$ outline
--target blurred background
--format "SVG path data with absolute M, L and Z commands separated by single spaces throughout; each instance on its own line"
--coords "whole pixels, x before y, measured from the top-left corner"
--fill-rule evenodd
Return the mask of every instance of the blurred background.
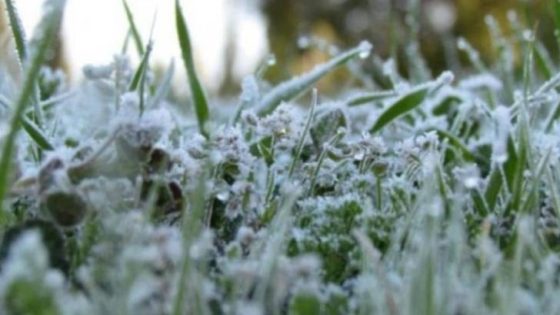
M 412 76 L 410 62 L 425 73 L 436 75 L 445 68 L 458 72 L 469 71 L 463 67 L 465 57 L 456 49 L 458 37 L 464 37 L 480 52 L 483 62 L 492 61 L 500 51 L 493 46 L 488 25 L 495 22 L 503 36 L 515 36 L 515 28 L 517 24 L 533 29 L 554 57 L 559 55 L 554 33 L 553 0 L 262 0 L 181 0 L 191 33 L 197 66 L 206 87 L 212 95 L 238 95 L 240 78 L 252 73 L 272 52 L 276 57 L 276 66 L 266 71 L 266 78 L 274 83 L 299 73 L 328 58 L 334 51 L 355 45 L 365 38 L 373 43 L 378 63 L 391 57 L 404 76 Z M 108 64 L 114 54 L 122 49 L 128 26 L 122 2 L 118 0 L 70 0 L 61 25 L 58 49 L 52 62 L 64 69 L 74 83 L 82 79 L 81 68 L 87 64 Z M 154 50 L 152 62 L 155 69 L 165 68 L 172 58 L 181 60 L 174 27 L 173 0 L 128 0 L 141 34 L 146 41 L 154 24 Z M 16 0 L 27 33 L 31 34 L 41 14 L 41 0 Z M 347 76 L 344 71 L 339 71 L 320 83 L 323 90 L 331 89 Z M 176 77 L 177 82 L 184 80 L 185 75 L 179 70 Z M 375 58 L 368 67 L 375 74 Z M 512 51 L 512 57 L 517 58 L 517 52 Z M 493 15 L 496 20 L 485 18 Z M 426 60 L 417 59 L 421 54 Z

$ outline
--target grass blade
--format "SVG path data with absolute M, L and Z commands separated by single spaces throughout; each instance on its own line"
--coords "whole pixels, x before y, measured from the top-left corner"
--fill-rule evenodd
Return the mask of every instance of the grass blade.
M 22 66 L 27 58 L 27 46 L 25 38 L 25 32 L 15 6 L 12 0 L 5 0 L 6 10 L 8 15 L 10 26 L 15 44 L 19 60 Z
M 40 149 L 49 151 L 54 149 L 54 146 L 49 142 L 48 138 L 36 124 L 28 117 L 29 111 L 27 113 L 22 115 L 22 125 L 24 129 L 30 137 L 37 144 Z M 9 104 L 12 102 L 0 94 L 0 105 L 8 111 L 12 110 Z
M 302 154 L 306 136 L 309 131 L 314 115 L 315 111 L 318 101 L 318 93 L 315 88 L 313 91 L 312 101 L 311 105 L 305 125 L 300 138 L 296 147 L 296 151 L 289 169 L 288 178 L 291 178 L 295 169 L 295 167 L 300 158 L 301 154 Z
M 152 42 L 150 41 L 147 46 L 144 54 L 140 64 L 134 75 L 129 87 L 129 91 L 134 91 L 138 90 L 139 98 L 139 110 L 140 116 L 143 114 L 145 101 L 144 100 L 144 93 L 146 73 L 147 73 L 149 66 L 149 59 L 151 54 L 152 48 Z
M 369 54 L 373 46 L 368 42 L 362 42 L 360 45 L 335 57 L 323 64 L 317 66 L 312 70 L 299 77 L 284 82 L 278 85 L 266 94 L 256 106 L 256 112 L 260 115 L 265 115 L 273 111 L 281 102 L 291 100 L 307 90 L 315 83 L 324 76 L 336 68 L 357 57 L 361 58 Z
M 14 4 L 13 0 L 5 0 L 5 3 L 11 30 L 12 30 L 12 34 L 20 64 L 22 70 L 27 60 L 28 50 L 25 33 L 21 20 L 18 14 L 17 9 Z M 41 126 L 43 121 L 43 114 L 42 110 L 39 105 L 40 93 L 38 85 L 33 88 L 35 89 L 33 97 L 35 115 L 35 119 L 39 126 Z
M 36 124 L 31 120 L 27 117 L 23 116 L 21 120 L 22 125 L 24 129 L 30 137 L 37 144 L 39 148 L 43 150 L 48 151 L 54 150 L 54 146 L 49 142 L 48 138 Z
M 134 17 L 126 0 L 122 0 L 126 15 L 129 24 L 130 30 L 130 32 L 134 41 L 137 51 L 140 56 L 144 56 L 145 54 L 143 41 L 141 37 L 135 22 Z
M 185 65 L 193 100 L 198 123 L 199 130 L 202 135 L 207 136 L 207 133 L 204 128 L 205 124 L 209 118 L 209 114 L 208 103 L 204 92 L 196 73 L 193 57 L 189 33 L 185 19 L 183 15 L 181 7 L 178 0 L 175 1 L 176 24 L 177 32 L 183 59 Z
M 423 86 L 423 87 L 416 89 L 400 98 L 395 102 L 388 107 L 380 116 L 368 132 L 372 133 L 376 133 L 394 120 L 403 115 L 416 108 L 423 102 L 427 95 L 429 90 L 429 86 Z
M 475 156 L 463 142 L 459 138 L 452 134 L 444 130 L 438 129 L 432 129 L 435 130 L 439 137 L 443 139 L 447 139 L 448 140 L 450 145 L 454 147 L 460 152 L 461 152 L 464 159 L 469 162 L 474 162 L 476 158 Z
M 3 147 L 0 162 L 0 203 L 3 202 L 7 189 L 10 168 L 16 137 L 22 125 L 22 117 L 25 112 L 26 107 L 33 98 L 36 79 L 52 39 L 56 35 L 57 25 L 62 16 L 65 0 L 53 1 L 53 6 L 49 6 L 50 10 L 44 17 L 38 29 L 42 30 L 41 36 L 37 43 L 37 47 L 33 56 L 26 70 L 22 88 L 17 100 L 16 104 L 10 124 L 10 128 Z M 0 208 L 0 228 L 5 222 L 5 214 L 2 208 Z
M 393 91 L 378 91 L 380 92 L 375 92 L 363 94 L 356 96 L 351 98 L 346 101 L 346 105 L 350 107 L 358 106 L 363 105 L 382 100 L 388 98 L 397 96 L 397 93 Z
M 151 101 L 151 107 L 157 106 L 167 95 L 169 92 L 171 87 L 171 83 L 175 70 L 175 62 L 176 61 L 172 60 L 165 73 L 162 80 L 153 97 Z

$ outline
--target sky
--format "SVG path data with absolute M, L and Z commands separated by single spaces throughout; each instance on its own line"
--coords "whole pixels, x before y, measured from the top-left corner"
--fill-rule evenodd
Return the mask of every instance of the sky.
M 216 89 L 222 77 L 227 24 L 235 26 L 236 39 L 239 44 L 235 72 L 240 76 L 251 73 L 260 59 L 266 54 L 266 37 L 263 19 L 259 12 L 245 0 L 181 0 L 191 36 L 196 61 L 203 80 L 210 89 Z M 72 79 L 75 82 L 82 78 L 81 68 L 86 64 L 101 65 L 109 63 L 115 53 L 120 51 L 128 29 L 128 24 L 121 0 L 68 0 L 63 23 L 63 33 L 65 37 L 65 51 L 70 61 Z M 172 58 L 180 62 L 180 52 L 175 31 L 174 0 L 128 0 L 140 32 L 146 42 L 155 16 L 153 63 L 167 65 Z M 19 10 L 26 33 L 31 34 L 40 17 L 42 0 L 15 0 Z M 186 75 L 182 72 L 178 72 L 177 80 Z M 233 19 L 233 24 L 227 23 L 228 19 Z

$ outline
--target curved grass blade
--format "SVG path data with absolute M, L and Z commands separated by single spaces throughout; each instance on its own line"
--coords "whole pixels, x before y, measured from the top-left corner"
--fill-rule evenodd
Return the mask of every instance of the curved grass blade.
M 143 41 L 141 37 L 135 22 L 134 17 L 126 0 L 122 0 L 126 15 L 129 24 L 130 30 L 130 32 L 133 38 L 137 51 L 140 56 L 144 56 L 145 54 Z
M 175 3 L 176 23 L 177 33 L 186 70 L 192 95 L 200 133 L 207 137 L 208 135 L 204 127 L 209 117 L 208 103 L 203 89 L 197 76 L 193 59 L 192 51 L 188 29 L 181 7 L 178 0 L 176 0 Z
M 435 128 L 429 130 L 434 130 L 438 135 L 440 138 L 447 139 L 450 145 L 454 147 L 460 152 L 462 153 L 464 160 L 470 162 L 474 162 L 476 158 L 475 156 L 468 148 L 459 138 L 452 134 L 444 130 L 443 130 Z
M 38 126 L 24 114 L 22 117 L 22 125 L 24 129 L 30 137 L 37 144 L 40 149 L 49 151 L 54 149 L 53 145 L 48 141 L 48 137 L 44 134 Z M 4 96 L 0 94 L 0 105 L 8 111 L 12 110 L 10 105 L 11 101 Z
M 54 146 L 49 142 L 48 138 L 36 124 L 26 116 L 23 116 L 21 120 L 22 126 L 31 139 L 37 144 L 39 148 L 46 151 L 50 151 L 54 150 Z
M 397 93 L 393 91 L 378 91 L 380 92 L 365 93 L 351 98 L 346 101 L 346 105 L 350 107 L 358 106 L 363 105 L 382 100 L 388 98 L 397 96 Z
M 300 76 L 282 83 L 278 85 L 266 94 L 256 106 L 256 112 L 260 115 L 265 115 L 273 111 L 281 102 L 291 100 L 307 90 L 315 83 L 324 76 L 336 68 L 357 57 L 362 57 L 370 53 L 372 46 L 369 42 L 363 42 L 357 46 L 335 57 L 323 64 L 317 66 L 310 71 Z
M 22 87 L 16 103 L 10 124 L 10 128 L 3 147 L 0 162 L 0 203 L 3 202 L 6 193 L 8 189 L 7 182 L 9 176 L 11 163 L 16 137 L 22 125 L 22 121 L 21 117 L 24 115 L 26 107 L 33 98 L 35 82 L 52 38 L 56 35 L 57 25 L 62 16 L 65 0 L 53 1 L 50 11 L 46 13 L 40 25 L 42 32 L 38 41 L 34 54 L 27 67 Z M 5 214 L 0 206 L 0 228 L 5 222 Z
M 405 95 L 400 98 L 395 102 L 388 107 L 380 116 L 374 124 L 368 132 L 373 133 L 377 132 L 390 123 L 399 117 L 418 107 L 425 99 L 430 89 L 430 86 L 423 86 Z

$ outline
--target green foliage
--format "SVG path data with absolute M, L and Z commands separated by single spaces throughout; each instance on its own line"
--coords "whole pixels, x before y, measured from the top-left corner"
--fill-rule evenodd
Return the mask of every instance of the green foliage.
M 183 60 L 187 73 L 195 111 L 198 123 L 200 133 L 206 136 L 208 132 L 205 128 L 205 125 L 209 118 L 209 113 L 208 102 L 202 87 L 198 78 L 193 60 L 193 55 L 187 25 L 178 0 L 176 0 L 175 3 L 176 27 Z
M 241 105 L 233 120 L 210 114 L 207 100 L 195 70 L 186 22 L 178 0 L 174 7 L 178 36 L 199 128 L 164 101 L 170 89 L 175 65 L 169 65 L 159 82 L 147 82 L 153 71 L 149 64 L 151 44 L 146 47 L 139 64 L 133 67 L 120 55 L 108 66 L 89 68 L 87 88 L 62 93 L 60 80 L 39 79 L 46 100 L 36 103 L 46 114 L 43 126 L 34 119 L 35 110 L 29 110 L 44 54 L 61 14 L 63 0 L 44 17 L 43 33 L 28 60 L 23 87 L 13 108 L 7 98 L 0 97 L 1 108 L 12 115 L 9 121 L 0 120 L 0 198 L 2 205 L 0 255 L 0 313 L 13 314 L 409 314 L 554 314 L 558 308 L 560 245 L 560 177 L 558 125 L 560 76 L 546 46 L 532 38 L 518 37 L 526 31 L 522 25 L 512 29 L 516 36 L 507 36 L 489 19 L 499 58 L 495 63 L 483 62 L 472 47 L 461 41 L 459 49 L 468 53 L 473 66 L 454 76 L 447 72 L 429 79 L 417 48 L 411 47 L 404 74 L 387 63 L 383 73 L 393 90 L 375 86 L 367 67 L 357 72 L 357 57 L 369 62 L 370 44 L 363 44 L 342 53 L 300 77 L 277 84 L 263 81 L 261 69 L 244 83 Z M 342 65 L 350 65 L 357 92 L 339 91 L 343 100 L 321 103 L 315 89 L 309 110 L 303 109 L 293 101 L 326 75 Z M 518 70 L 507 54 L 509 47 L 525 54 Z M 135 43 L 140 43 L 128 4 L 123 1 Z M 54 151 L 46 157 L 36 153 L 35 145 Z M 16 149 L 22 127 L 29 132 Z
M 8 178 L 11 168 L 12 158 L 16 137 L 21 127 L 21 118 L 25 112 L 26 107 L 32 99 L 37 76 L 50 43 L 56 32 L 56 24 L 62 15 L 62 11 L 64 6 L 64 1 L 59 1 L 44 18 L 41 24 L 44 28 L 40 38 L 39 38 L 35 53 L 31 59 L 25 72 L 24 83 L 14 107 L 9 132 L 2 149 L 2 155 L 0 161 L 0 202 L 2 202 L 8 189 Z M 0 208 L 0 229 L 5 223 L 5 214 L 2 208 Z

